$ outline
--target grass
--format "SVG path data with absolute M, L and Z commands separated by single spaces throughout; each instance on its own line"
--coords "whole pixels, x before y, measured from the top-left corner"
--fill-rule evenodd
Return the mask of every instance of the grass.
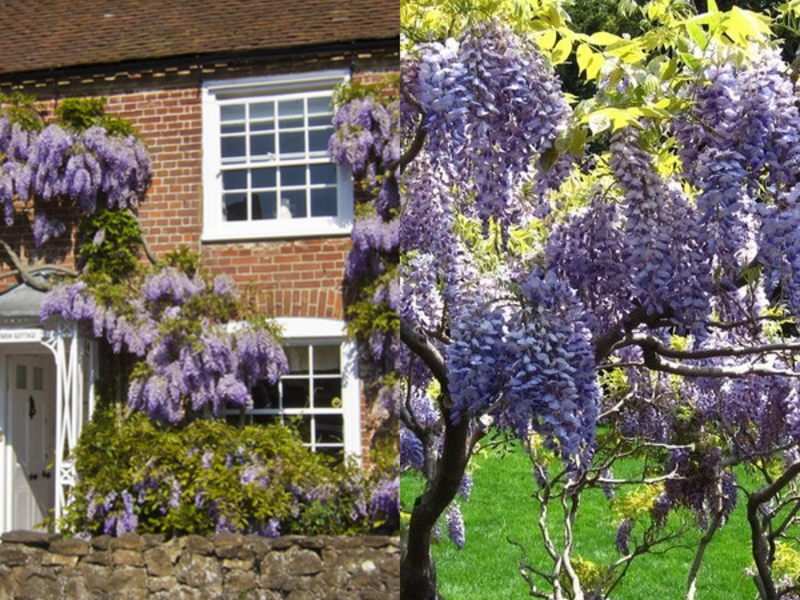
M 492 454 L 475 457 L 474 486 L 471 499 L 462 505 L 467 531 L 467 542 L 462 550 L 457 550 L 449 540 L 438 543 L 434 550 L 441 592 L 445 600 L 479 599 L 484 600 L 509 600 L 529 597 L 527 585 L 518 571 L 522 551 L 508 540 L 522 544 L 530 553 L 531 563 L 547 565 L 536 523 L 538 516 L 537 506 L 532 497 L 533 485 L 528 458 L 521 450 L 502 457 Z M 752 600 L 756 591 L 752 581 L 744 575 L 744 569 L 749 566 L 749 531 L 741 504 L 723 529 L 719 531 L 708 548 L 698 581 L 697 600 Z M 694 549 L 675 549 L 663 554 L 643 557 L 634 562 L 624 581 L 614 592 L 614 600 L 678 600 L 685 596 L 686 580 Z M 576 526 L 577 554 L 601 564 L 607 564 L 619 557 L 614 544 L 616 526 L 607 501 L 599 492 L 585 496 Z M 401 498 L 404 506 L 409 508 L 422 489 L 421 478 L 406 474 L 402 479 Z M 688 537 L 690 542 L 696 542 L 701 534 L 693 530 Z

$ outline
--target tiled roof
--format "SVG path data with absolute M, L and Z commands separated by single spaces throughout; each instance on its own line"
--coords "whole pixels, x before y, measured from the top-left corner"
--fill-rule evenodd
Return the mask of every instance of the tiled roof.
M 0 75 L 63 68 L 198 55 L 288 49 L 303 46 L 396 38 L 399 34 L 399 0 L 0 0 Z

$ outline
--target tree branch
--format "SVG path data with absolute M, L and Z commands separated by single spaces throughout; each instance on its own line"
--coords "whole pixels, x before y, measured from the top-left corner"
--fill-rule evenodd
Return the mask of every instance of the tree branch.
M 663 358 L 651 348 L 643 346 L 644 365 L 653 370 L 689 377 L 730 378 L 739 378 L 752 375 L 765 376 L 777 376 L 795 378 L 800 378 L 800 372 L 772 368 L 766 365 L 714 366 L 704 366 L 688 365 Z
M 800 351 L 800 343 L 788 343 L 766 344 L 749 347 L 723 347 L 698 350 L 680 350 L 668 347 L 652 336 L 641 334 L 632 334 L 625 338 L 644 348 L 649 348 L 664 357 L 680 359 L 701 359 L 725 357 L 739 357 L 786 351 Z
M 400 326 L 400 331 L 401 341 L 426 364 L 442 387 L 442 392 L 447 394 L 448 386 L 448 377 L 446 364 L 444 359 L 439 351 L 430 341 L 425 334 L 414 330 L 409 327 L 401 321 Z
M 47 292 L 52 288 L 52 284 L 45 283 L 33 277 L 29 269 L 25 266 L 20 258 L 8 244 L 4 240 L 0 240 L 0 244 L 6 252 L 9 258 L 19 275 L 21 279 L 35 289 L 40 291 Z

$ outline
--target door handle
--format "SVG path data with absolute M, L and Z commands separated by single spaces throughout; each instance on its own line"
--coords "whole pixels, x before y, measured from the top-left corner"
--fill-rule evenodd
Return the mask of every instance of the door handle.
M 34 473 L 30 473 L 32 474 L 29 474 L 29 480 L 30 480 L 34 481 L 38 479 L 38 475 Z
M 50 479 L 51 478 L 51 474 L 49 471 L 43 470 L 41 476 L 46 479 Z

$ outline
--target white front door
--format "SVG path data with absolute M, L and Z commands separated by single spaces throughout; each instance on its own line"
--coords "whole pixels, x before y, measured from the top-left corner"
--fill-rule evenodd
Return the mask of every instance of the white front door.
M 26 356 L 13 356 L 8 359 L 8 409 L 9 423 L 8 440 L 11 450 L 11 486 L 12 492 L 11 529 L 31 529 L 42 521 L 55 506 L 55 482 L 53 466 L 55 439 L 55 393 L 52 361 L 42 358 Z

